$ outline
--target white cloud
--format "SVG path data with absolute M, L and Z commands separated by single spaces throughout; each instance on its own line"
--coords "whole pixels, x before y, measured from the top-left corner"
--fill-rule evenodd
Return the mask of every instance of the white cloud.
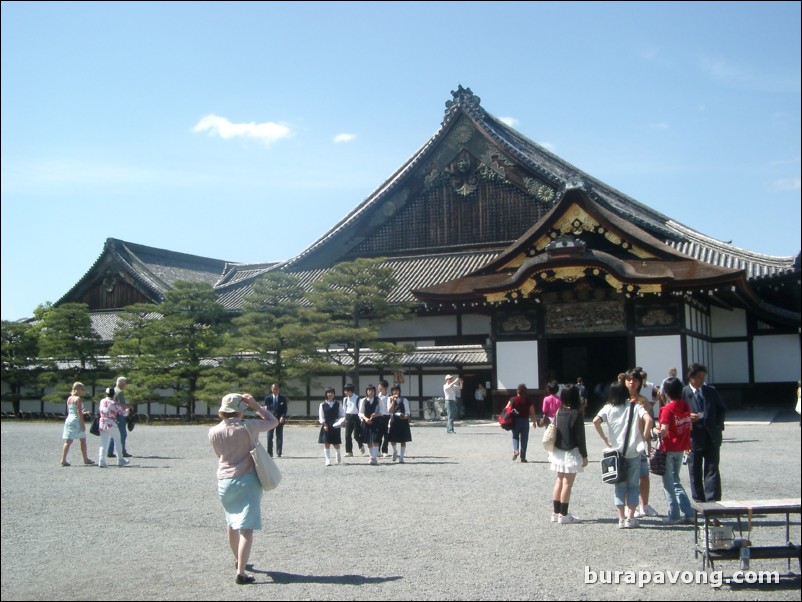
M 556 151 L 556 147 L 553 143 L 547 142 L 539 142 L 538 144 L 547 150 L 553 153 L 557 152 Z
M 284 125 L 272 122 L 256 123 L 233 123 L 225 118 L 211 114 L 202 118 L 193 129 L 194 133 L 208 131 L 210 135 L 217 135 L 224 139 L 229 139 L 237 137 L 253 138 L 259 140 L 267 146 L 281 139 L 291 136 L 292 132 L 290 128 Z
M 520 122 L 517 118 L 511 117 L 500 117 L 499 120 L 510 127 L 517 127 L 520 123 Z
M 771 190 L 784 192 L 791 191 L 800 191 L 802 188 L 801 178 L 799 176 L 792 178 L 775 180 L 771 186 Z
M 354 134 L 345 133 L 341 133 L 336 135 L 333 139 L 333 143 L 345 143 L 353 141 L 357 136 Z

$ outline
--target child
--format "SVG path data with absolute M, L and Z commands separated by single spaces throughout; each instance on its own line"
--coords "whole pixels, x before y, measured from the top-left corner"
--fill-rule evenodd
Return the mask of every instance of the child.
M 382 413 L 380 406 L 380 401 L 376 396 L 376 387 L 371 384 L 366 387 L 366 396 L 360 400 L 359 416 L 362 423 L 362 440 L 364 444 L 368 446 L 370 455 L 369 465 L 378 465 L 378 458 L 379 448 L 383 435 L 380 428 L 386 423 L 381 419 Z

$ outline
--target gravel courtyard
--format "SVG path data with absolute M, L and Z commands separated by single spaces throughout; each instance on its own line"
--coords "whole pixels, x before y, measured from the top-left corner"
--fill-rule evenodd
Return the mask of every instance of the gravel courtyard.
M 641 529 L 618 530 L 610 486 L 600 482 L 598 462 L 602 445 L 589 422 L 586 428 L 591 465 L 576 480 L 570 507 L 583 524 L 561 525 L 550 523 L 552 478 L 540 440 L 543 430 L 530 431 L 529 464 L 512 463 L 510 435 L 491 422 L 458 422 L 457 435 L 446 435 L 442 424 L 416 422 L 404 466 L 382 458 L 378 467 L 369 466 L 365 457 L 346 458 L 343 465 L 325 468 L 315 427 L 287 425 L 283 458 L 278 460 L 285 479 L 278 489 L 263 496 L 263 530 L 256 533 L 251 559 L 255 585 L 236 586 L 233 558 L 227 544 L 222 510 L 216 494 L 215 459 L 207 440 L 208 425 L 155 426 L 140 424 L 129 437 L 130 467 L 101 469 L 82 465 L 77 444 L 70 451 L 71 468 L 59 466 L 62 423 L 2 421 L 2 600 L 539 600 L 572 599 L 800 600 L 799 564 L 791 562 L 793 576 L 776 585 L 645 584 L 585 584 L 587 571 L 699 571 L 701 561 L 694 559 L 692 526 L 664 526 L 659 519 L 645 519 Z M 724 499 L 800 498 L 800 428 L 794 419 L 770 422 L 766 420 L 728 422 L 722 453 Z M 784 542 L 784 516 L 763 516 L 751 538 L 757 546 Z M 651 504 L 662 513 L 667 508 L 659 479 L 651 477 Z M 788 572 L 786 561 L 752 561 L 752 569 Z M 791 540 L 800 543 L 800 519 L 792 517 Z M 727 576 L 739 567 L 735 562 L 717 564 Z M 89 435 L 91 457 L 95 458 L 99 439 Z

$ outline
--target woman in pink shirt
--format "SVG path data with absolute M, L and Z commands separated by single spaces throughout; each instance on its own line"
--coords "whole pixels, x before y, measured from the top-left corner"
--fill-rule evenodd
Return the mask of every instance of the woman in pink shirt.
M 542 415 L 538 424 L 543 427 L 547 426 L 550 422 L 554 420 L 557 410 L 561 407 L 562 403 L 560 399 L 557 395 L 559 391 L 559 385 L 556 381 L 552 381 L 547 384 L 546 389 L 548 394 L 543 398 L 542 405 Z
M 223 421 L 209 430 L 209 440 L 215 453 L 219 460 L 217 469 L 218 491 L 226 516 L 229 544 L 235 557 L 237 572 L 235 582 L 241 585 L 255 582 L 255 578 L 245 572 L 253 541 L 253 531 L 261 529 L 261 510 L 260 506 L 263 489 L 256 473 L 253 459 L 250 453 L 259 434 L 274 429 L 278 424 L 278 420 L 267 409 L 257 403 L 251 394 L 227 394 L 222 400 L 218 414 Z M 248 408 L 254 410 L 262 420 L 243 421 L 243 412 Z
M 691 417 L 691 408 L 683 398 L 683 384 L 679 379 L 672 377 L 665 380 L 663 391 L 670 402 L 661 409 L 659 417 L 660 426 L 654 428 L 654 432 L 662 437 L 662 446 L 666 452 L 666 470 L 662 478 L 665 495 L 668 503 L 668 513 L 664 520 L 666 524 L 693 523 L 693 510 L 689 499 L 680 481 L 680 472 L 684 453 L 690 449 Z

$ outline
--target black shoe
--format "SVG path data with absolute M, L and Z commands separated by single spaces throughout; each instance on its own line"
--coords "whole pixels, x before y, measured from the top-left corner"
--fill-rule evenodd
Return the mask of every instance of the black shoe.
M 133 457 L 130 453 L 126 452 L 124 452 L 123 455 L 123 457 L 128 458 Z
M 520 463 L 528 463 L 528 460 L 525 458 L 521 457 L 520 461 L 522 462 Z
M 112 458 L 116 457 L 114 453 L 112 452 L 108 452 L 107 455 L 108 458 Z
M 235 581 L 236 583 L 241 585 L 245 584 L 249 584 L 255 582 L 255 578 L 250 575 L 238 574 Z

